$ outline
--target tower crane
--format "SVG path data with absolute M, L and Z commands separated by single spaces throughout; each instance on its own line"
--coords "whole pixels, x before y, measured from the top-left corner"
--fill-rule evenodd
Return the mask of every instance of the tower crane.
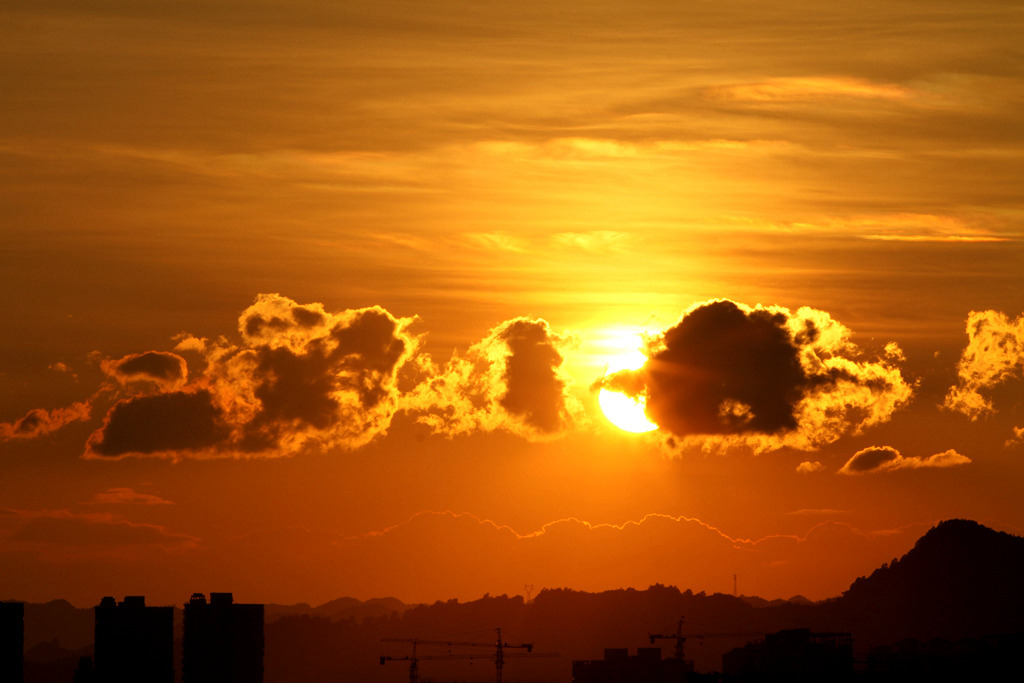
M 387 661 L 409 661 L 409 679 L 410 683 L 419 683 L 419 661 L 426 660 L 480 659 L 490 659 L 493 655 L 485 654 L 451 654 L 417 655 L 416 650 L 416 646 L 417 642 L 421 642 L 426 643 L 426 641 L 416 641 L 411 641 L 413 646 L 411 655 L 399 657 L 381 655 L 380 660 L 380 664 L 384 666 Z
M 492 643 L 397 638 L 384 638 L 381 642 L 390 642 L 409 643 L 413 646 L 411 655 L 402 657 L 380 656 L 380 664 L 384 665 L 387 661 L 410 661 L 410 683 L 419 683 L 418 662 L 424 660 L 449 659 L 494 659 L 496 668 L 496 683 L 502 683 L 502 675 L 505 657 L 527 656 L 523 654 L 505 654 L 504 649 L 525 649 L 527 654 L 532 652 L 533 644 L 510 644 L 502 640 L 501 629 L 496 627 L 497 641 Z M 496 648 L 494 654 L 460 654 L 456 653 L 423 655 L 417 655 L 416 649 L 418 645 L 423 645 L 457 647 L 491 647 Z
M 683 630 L 684 618 L 680 617 L 675 633 L 666 635 L 658 634 L 649 634 L 650 642 L 653 646 L 657 639 L 675 640 L 675 645 L 674 656 L 678 659 L 683 659 L 684 651 L 684 645 L 688 637 L 695 637 L 699 639 L 716 637 L 720 638 L 751 637 L 764 636 L 764 632 L 724 633 L 697 633 L 684 635 Z
M 684 645 L 687 638 L 683 634 L 683 628 L 684 618 L 680 617 L 676 631 L 676 633 L 670 635 L 654 634 L 649 635 L 651 645 L 655 644 L 656 640 L 660 639 L 675 640 L 675 647 L 674 656 L 678 659 L 683 659 L 684 653 Z

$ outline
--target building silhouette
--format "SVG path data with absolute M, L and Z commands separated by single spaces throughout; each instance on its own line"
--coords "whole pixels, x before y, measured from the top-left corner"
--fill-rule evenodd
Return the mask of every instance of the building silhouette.
M 949 640 L 938 638 L 923 642 L 915 639 L 906 639 L 890 645 L 873 647 L 868 654 L 867 667 L 860 677 L 861 681 L 873 683 L 898 683 L 918 680 L 933 683 L 960 683 L 964 681 L 996 681 L 1014 677 L 1011 672 L 1019 670 L 1021 655 L 1024 651 L 1024 633 L 1016 633 L 956 640 Z
M 638 648 L 636 656 L 630 656 L 627 648 L 605 648 L 603 660 L 579 660 L 572 663 L 572 683 L 680 683 L 693 676 L 693 665 L 690 661 L 677 658 L 662 659 L 661 647 L 644 647 Z
M 851 680 L 854 675 L 852 648 L 852 636 L 848 633 L 813 633 L 808 629 L 789 629 L 766 635 L 764 641 L 749 644 L 723 654 L 723 681 L 785 682 L 790 683 Z
M 211 593 L 209 603 L 202 593 L 194 593 L 184 608 L 184 627 L 182 671 L 184 683 L 262 683 L 264 670 L 264 604 L 235 604 L 231 593 Z
M 95 610 L 95 639 L 93 676 L 96 683 L 174 683 L 173 652 L 173 607 L 147 607 L 143 596 L 128 596 L 119 604 L 111 597 L 104 597 Z
M 73 675 L 72 683 L 95 683 L 96 679 L 93 665 L 92 658 L 88 656 L 81 657 Z
M 22 683 L 24 679 L 24 603 L 18 602 L 0 602 L 0 681 L 15 683 Z

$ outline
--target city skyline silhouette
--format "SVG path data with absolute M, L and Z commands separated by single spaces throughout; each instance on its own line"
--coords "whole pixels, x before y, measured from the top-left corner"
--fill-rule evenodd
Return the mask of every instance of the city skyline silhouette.
M 1024 637 L 1024 593 L 1012 582 L 1024 566 L 1024 538 L 1003 534 L 968 520 L 949 520 L 926 533 L 907 554 L 856 580 L 841 596 L 815 603 L 806 600 L 768 601 L 756 597 L 698 593 L 663 585 L 598 593 L 543 588 L 529 602 L 522 596 L 487 596 L 471 602 L 452 600 L 423 605 L 342 599 L 317 607 L 237 603 L 229 593 L 196 594 L 177 608 L 148 605 L 144 597 L 105 598 L 92 610 L 77 610 L 66 603 L 58 616 L 55 606 L 4 602 L 5 653 L 15 630 L 26 629 L 24 683 L 100 683 L 123 680 L 295 682 L 342 678 L 353 680 L 485 680 L 605 683 L 610 681 L 827 680 L 884 681 L 926 674 L 944 680 L 997 673 L 1013 659 Z M 85 617 L 85 637 L 70 627 L 79 614 Z M 1005 566 L 993 572 L 993 558 L 1000 558 Z

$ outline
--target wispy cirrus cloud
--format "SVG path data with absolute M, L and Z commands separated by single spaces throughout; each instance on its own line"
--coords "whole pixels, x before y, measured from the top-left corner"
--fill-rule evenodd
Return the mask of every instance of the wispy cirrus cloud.
M 903 85 L 877 82 L 858 78 L 817 76 L 819 77 L 786 77 L 772 78 L 761 81 L 716 87 L 711 96 L 740 101 L 767 103 L 776 102 L 791 102 L 839 98 L 894 100 L 903 100 L 914 96 L 913 90 Z
M 883 241 L 955 243 L 986 243 L 1011 241 L 1015 238 L 1003 233 L 992 231 L 990 226 L 956 216 L 928 214 L 897 213 L 868 216 L 852 216 L 846 219 L 829 221 L 831 227 L 855 232 L 864 239 Z
M 151 505 L 169 505 L 173 503 L 156 495 L 138 492 L 131 488 L 125 487 L 115 487 L 96 494 L 87 502 L 91 504 L 108 505 L 132 504 Z
M 129 557 L 155 549 L 171 552 L 191 551 L 199 547 L 199 538 L 190 535 L 175 532 L 162 525 L 133 522 L 119 515 L 102 512 L 82 512 L 66 509 L 49 510 L 13 510 L 11 519 L 5 524 L 6 530 L 3 536 L 6 552 L 29 552 L 47 559 L 63 562 L 79 558 L 106 557 Z

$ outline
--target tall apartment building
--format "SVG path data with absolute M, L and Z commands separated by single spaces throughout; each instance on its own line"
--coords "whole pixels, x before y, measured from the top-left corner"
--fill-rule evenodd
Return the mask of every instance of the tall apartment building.
M 147 607 L 143 596 L 128 596 L 119 604 L 111 597 L 104 597 L 95 610 L 94 680 L 98 683 L 174 683 L 173 652 L 173 607 Z
M 0 681 L 15 683 L 21 683 L 24 679 L 23 667 L 24 637 L 24 604 L 20 602 L 0 602 Z
M 194 593 L 184 608 L 184 629 L 182 670 L 184 683 L 262 683 L 264 650 L 264 606 L 260 604 L 235 604 L 231 593 L 211 593 L 209 603 L 202 593 Z

